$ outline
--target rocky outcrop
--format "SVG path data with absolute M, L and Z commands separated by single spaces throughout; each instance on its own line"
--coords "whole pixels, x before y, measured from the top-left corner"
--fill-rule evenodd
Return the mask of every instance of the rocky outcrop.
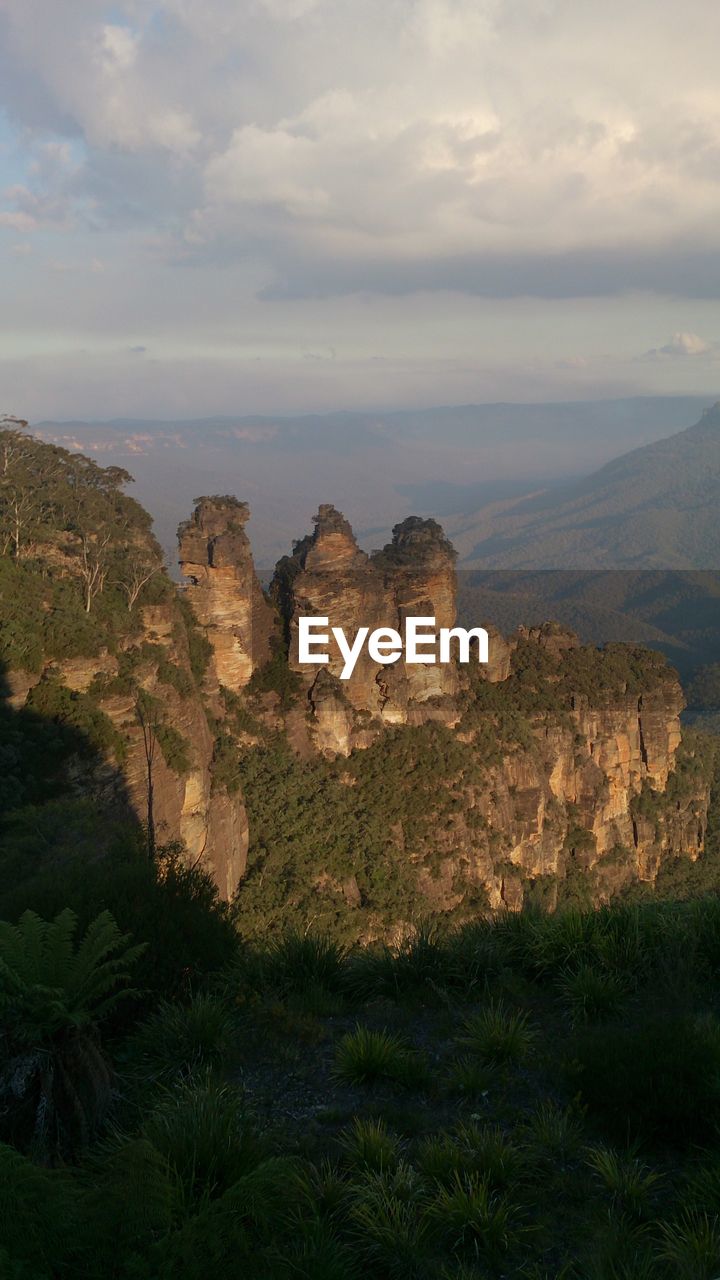
M 245 869 L 248 845 L 248 823 L 242 797 L 213 787 L 214 740 L 203 699 L 192 675 L 186 628 L 173 597 L 163 603 L 140 608 L 141 629 L 120 647 L 119 653 L 45 661 L 36 672 L 16 670 L 7 674 L 8 704 L 17 711 L 32 703 L 33 693 L 47 680 L 91 699 L 91 705 L 109 719 L 117 735 L 114 758 L 91 753 L 70 763 L 69 782 L 78 793 L 92 795 L 110 814 L 130 811 L 145 826 L 151 818 L 158 846 L 180 842 L 187 862 L 206 866 L 224 898 L 231 898 Z M 147 790 L 152 783 L 152 802 Z
M 649 674 L 643 692 L 612 690 L 591 700 L 587 695 L 571 696 L 567 715 L 559 691 L 557 714 L 534 725 L 532 740 L 524 748 L 504 749 L 501 761 L 491 764 L 483 781 L 469 786 L 451 822 L 436 835 L 444 857 L 444 877 L 427 888 L 436 905 L 448 910 L 459 904 L 470 886 L 481 886 L 491 907 L 519 907 L 532 883 L 545 882 L 544 905 L 553 907 L 560 883 L 574 871 L 580 873 L 589 899 L 602 900 L 633 880 L 653 882 L 663 862 L 678 855 L 694 859 L 703 851 L 708 818 L 709 778 L 691 740 L 682 742 L 680 715 L 685 702 L 677 679 L 669 667 Z M 522 631 L 522 639 L 551 653 L 561 681 L 564 654 L 580 647 L 573 635 L 553 626 Z M 470 747 L 487 740 L 480 732 L 460 733 Z
M 196 616 L 205 629 L 213 650 L 213 665 L 216 682 L 236 692 L 246 686 L 255 670 L 264 665 L 270 655 L 270 641 L 275 628 L 275 614 L 265 599 L 255 572 L 250 543 L 244 528 L 250 514 L 247 504 L 229 496 L 197 499 L 193 516 L 178 529 L 180 568 L 188 583 L 186 591 Z
M 181 566 L 188 583 L 180 598 L 162 573 L 160 588 L 128 610 L 112 641 L 112 652 L 42 662 L 35 672 L 9 671 L 6 682 L 13 707 L 31 706 L 36 684 L 54 679 L 107 716 L 116 737 L 115 757 L 76 766 L 77 787 L 131 807 L 142 822 L 148 819 L 148 767 L 152 773 L 153 816 L 158 842 L 182 841 L 188 860 L 208 867 L 224 897 L 231 897 L 245 871 L 250 833 L 231 752 L 254 749 L 266 732 L 283 733 L 291 750 L 303 756 L 346 757 L 397 731 L 405 734 L 400 785 L 414 787 L 413 751 L 437 751 L 438 785 L 414 795 L 407 830 L 399 818 L 388 832 L 398 861 L 415 871 L 429 910 L 451 911 L 466 902 L 519 907 L 533 883 L 543 885 L 550 906 L 560 881 L 578 871 L 596 898 L 608 895 L 631 878 L 652 881 L 665 859 L 679 854 L 694 857 L 703 849 L 710 785 L 688 758 L 691 746 L 681 741 L 682 694 L 675 675 L 657 658 L 582 650 L 575 635 L 554 623 L 504 636 L 485 619 L 476 620 L 490 632 L 489 664 L 377 662 L 364 647 L 349 680 L 340 680 L 344 658 L 331 642 L 329 664 L 312 668 L 299 662 L 298 623 L 300 616 L 325 617 L 352 641 L 359 628 L 403 630 L 408 617 L 434 617 L 437 631 L 456 622 L 456 579 L 453 550 L 435 521 L 412 517 L 395 526 L 389 545 L 369 555 L 359 548 L 349 524 L 333 506 L 321 505 L 312 530 L 276 568 L 270 604 L 259 585 L 245 528 L 249 508 L 233 498 L 204 498 L 179 531 Z M 347 910 L 366 910 L 351 866 L 334 871 L 327 884 L 356 884 Z M 196 660 L 198 633 L 210 655 L 204 673 Z M 225 772 L 216 766 L 225 751 Z
M 151 755 L 154 823 L 158 842 L 181 841 L 188 862 L 203 865 L 210 871 L 223 898 L 231 898 L 245 869 L 248 845 L 248 822 L 241 794 L 230 795 L 214 787 L 213 764 L 215 740 L 209 724 L 204 701 L 192 678 L 186 632 L 180 624 L 175 601 L 142 609 L 144 641 L 162 652 L 160 664 L 153 658 L 137 667 L 134 684 L 146 695 L 147 708 L 143 714 L 136 688 L 118 691 L 111 681 L 100 703 L 126 744 L 122 778 L 135 811 L 145 823 L 148 809 L 148 751 Z M 170 683 L 166 674 L 168 664 L 182 675 Z M 165 735 L 169 726 L 173 736 L 167 746 Z
M 387 725 L 420 724 L 434 718 L 451 725 L 459 720 L 457 671 L 453 664 L 426 663 L 408 664 L 403 657 L 386 666 L 373 660 L 365 647 L 349 679 L 339 679 L 345 662 L 336 643 L 331 638 L 328 665 L 314 668 L 299 663 L 298 620 L 301 616 L 328 617 L 330 627 L 341 627 L 350 642 L 360 628 L 390 628 L 403 634 L 407 616 L 434 617 L 438 628 L 452 626 L 455 620 L 455 587 L 454 552 L 436 522 L 412 516 L 394 528 L 392 542 L 371 556 L 359 549 L 349 523 L 332 505 L 322 505 L 314 521 L 314 533 L 296 544 L 293 555 L 279 562 L 271 589 L 285 622 L 290 667 L 301 676 L 314 723 L 317 748 L 329 754 L 348 754 L 353 747 L 365 746 Z

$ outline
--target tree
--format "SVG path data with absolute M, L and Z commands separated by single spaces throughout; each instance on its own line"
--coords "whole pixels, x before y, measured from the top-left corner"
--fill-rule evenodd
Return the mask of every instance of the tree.
M 154 817 L 154 763 L 158 744 L 157 731 L 160 723 L 155 700 L 143 690 L 139 689 L 136 696 L 135 709 L 137 719 L 141 727 L 146 765 L 146 822 L 148 859 L 153 861 L 156 853 L 156 837 Z
M 100 1126 L 111 1100 L 111 1072 L 98 1040 L 98 1028 L 120 999 L 134 993 L 128 988 L 129 972 L 145 945 L 131 946 L 129 935 L 122 935 L 110 912 L 103 912 L 91 922 L 82 940 L 76 945 L 77 916 L 68 908 L 50 922 L 27 910 L 16 925 L 0 921 L 0 1128 L 7 1139 L 45 1159 L 72 1154 L 84 1148 Z
M 0 474 L 6 475 L 14 458 L 24 445 L 24 438 L 22 433 L 28 426 L 28 421 L 11 415 L 3 414 L 0 418 Z
M 127 596 L 128 604 L 128 611 L 132 611 L 144 586 L 152 580 L 160 569 L 160 564 L 156 561 L 151 561 L 143 548 L 131 545 L 127 550 L 122 560 L 122 576 L 115 580 Z

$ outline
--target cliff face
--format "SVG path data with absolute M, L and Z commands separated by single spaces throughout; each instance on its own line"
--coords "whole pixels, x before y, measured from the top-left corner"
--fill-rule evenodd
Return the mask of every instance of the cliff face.
M 699 769 L 679 786 L 675 785 L 681 735 L 680 715 L 684 702 L 678 682 L 669 678 L 643 693 L 614 693 L 603 706 L 591 706 L 586 697 L 573 698 L 569 721 L 537 727 L 529 750 L 505 752 L 501 763 L 490 770 L 486 786 L 475 787 L 468 796 L 469 811 L 482 815 L 481 832 L 460 813 L 446 837 L 449 845 L 467 850 L 459 865 L 447 847 L 453 872 L 484 887 L 491 906 L 520 906 L 529 883 L 550 876 L 546 904 L 555 905 L 558 884 L 575 869 L 582 873 L 592 896 L 605 897 L 633 879 L 653 882 L 663 860 L 680 854 L 694 859 L 703 851 L 709 800 L 707 781 Z
M 245 528 L 249 509 L 232 497 L 202 498 L 179 532 L 180 561 L 189 585 L 179 594 L 164 572 L 147 514 L 122 492 L 127 474 L 10 433 L 22 463 L 14 482 L 36 509 L 33 536 L 0 559 L 0 669 L 12 706 L 72 727 L 93 750 L 72 749 L 68 766 L 72 786 L 154 823 L 158 843 L 183 842 L 189 862 L 205 864 L 226 898 L 259 871 L 262 927 L 285 893 L 292 908 L 307 900 L 313 910 L 341 886 L 342 910 L 364 916 L 358 935 L 401 927 L 404 912 L 520 904 L 535 881 L 551 906 L 558 882 L 578 874 L 593 898 L 604 897 L 630 879 L 653 880 L 663 859 L 702 851 L 710 782 L 690 740 L 681 741 L 682 692 L 672 671 L 648 650 L 583 649 L 572 634 L 552 624 L 504 638 L 490 624 L 490 663 L 378 662 L 364 646 L 349 680 L 341 680 L 342 654 L 332 643 L 327 666 L 299 663 L 299 617 L 325 617 L 352 642 L 359 628 L 404 630 L 407 617 L 434 617 L 437 630 L 456 623 L 454 551 L 435 521 L 411 517 L 396 526 L 389 545 L 369 556 L 358 547 L 349 524 L 333 506 L 321 506 L 310 534 L 276 567 L 272 607 L 260 589 Z M 241 783 L 255 820 L 250 833 Z
M 255 670 L 266 662 L 270 655 L 270 641 L 275 625 L 275 615 L 265 599 L 254 569 L 251 547 L 244 527 L 249 517 L 249 506 L 230 497 L 198 499 L 192 518 L 178 528 L 180 569 L 188 581 L 187 596 L 212 645 L 214 674 L 218 683 L 234 691 L 244 688 Z
M 434 616 L 438 627 L 451 627 L 455 619 L 455 592 L 454 553 L 436 522 L 412 517 L 394 528 L 392 543 L 370 557 L 358 548 L 350 525 L 333 506 L 323 505 L 314 519 L 314 533 L 296 545 L 295 553 L 278 564 L 272 589 L 284 619 L 288 639 L 290 667 L 301 677 L 314 721 L 314 737 L 317 748 L 326 753 L 347 755 L 355 747 L 366 746 L 387 725 L 420 724 L 435 718 L 451 725 L 460 718 L 456 700 L 459 686 L 456 668 L 451 664 L 408 664 L 403 658 L 385 666 L 373 660 L 365 647 L 349 679 L 339 679 L 345 661 L 333 639 L 328 648 L 329 664 L 312 668 L 299 663 L 298 620 L 301 616 L 328 617 L 330 627 L 341 627 L 351 643 L 360 627 L 394 629 L 402 634 L 407 616 Z
M 73 761 L 70 772 L 71 783 L 80 794 L 91 794 L 111 812 L 129 807 L 142 823 L 149 822 L 148 765 L 152 783 L 152 813 L 157 843 L 183 842 L 187 861 L 204 865 L 211 873 L 223 898 L 231 898 L 245 869 L 248 845 L 248 821 L 241 794 L 231 795 L 213 786 L 214 741 L 203 700 L 193 678 L 186 631 L 175 599 L 139 608 L 140 628 L 118 653 L 44 661 L 37 672 L 18 670 L 7 673 L 10 705 L 17 711 L 32 701 L 48 680 L 92 700 L 92 705 L 112 723 L 120 750 L 117 765 L 97 757 Z

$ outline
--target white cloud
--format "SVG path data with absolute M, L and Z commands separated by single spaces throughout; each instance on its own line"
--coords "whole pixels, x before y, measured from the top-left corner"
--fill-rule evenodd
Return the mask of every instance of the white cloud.
M 676 332 L 668 344 L 660 348 L 663 354 L 686 356 L 693 356 L 705 354 L 710 350 L 710 344 L 696 334 L 684 332 Z
M 667 359 L 677 358 L 684 359 L 708 355 L 718 350 L 717 344 L 710 343 L 695 333 L 678 331 L 674 333 L 669 341 L 659 348 L 653 348 L 645 353 L 645 358 L 654 359 Z
M 139 41 L 139 35 L 125 27 L 107 24 L 101 28 L 99 35 L 99 51 L 104 70 L 109 73 L 119 75 L 126 73 L 133 67 L 137 57 Z
M 381 255 L 556 251 L 589 247 L 662 245 L 682 238 L 715 244 L 720 175 L 720 96 L 716 90 L 713 34 L 720 35 L 720 11 L 708 13 L 704 0 L 689 0 L 682 25 L 668 0 L 640 0 L 631 13 L 616 0 L 593 8 L 559 0 L 417 0 L 411 5 L 388 5 L 382 0 L 260 0 L 239 7 L 234 0 L 207 0 L 201 9 L 188 0 L 160 0 L 153 6 L 125 3 L 112 23 L 97 0 L 74 0 L 60 9 L 52 0 L 3 0 L 7 47 L 26 81 L 95 152 L 163 152 L 188 164 L 207 193 L 205 203 L 184 211 L 189 240 L 205 244 L 212 236 L 241 243 L 258 229 L 238 208 L 261 205 L 267 247 L 267 209 L 282 215 L 274 234 L 281 248 L 297 249 L 294 235 L 310 236 L 310 248 L 332 228 L 329 254 L 362 253 L 366 240 Z M 144 214 L 151 225 L 157 213 L 148 199 Z M 672 90 L 662 68 L 673 65 Z M 133 190 L 128 197 L 143 202 L 143 191 Z

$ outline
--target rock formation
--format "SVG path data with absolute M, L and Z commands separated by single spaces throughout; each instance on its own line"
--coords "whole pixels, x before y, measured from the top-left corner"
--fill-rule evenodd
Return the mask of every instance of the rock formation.
M 265 599 L 255 572 L 250 543 L 244 527 L 249 517 L 249 506 L 231 497 L 198 498 L 192 518 L 178 529 L 180 569 L 189 584 L 186 588 L 188 598 L 198 619 L 205 628 L 213 650 L 214 673 L 218 683 L 236 692 L 245 687 L 256 669 L 264 664 L 270 656 L 270 640 L 275 626 L 275 615 Z
M 347 520 L 331 505 L 321 505 L 313 528 L 276 567 L 270 604 L 260 588 L 246 531 L 248 506 L 232 497 L 201 498 L 179 531 L 180 561 L 187 584 L 179 594 L 163 571 L 147 513 L 118 494 L 122 479 L 83 461 L 92 474 L 85 541 L 98 555 L 106 544 L 97 536 L 105 520 L 115 520 L 115 560 L 103 572 L 105 614 L 82 595 L 77 542 L 69 541 L 62 511 L 48 528 L 47 547 L 34 547 L 40 567 L 31 623 L 6 608 L 13 660 L 4 679 L 12 706 L 104 730 L 100 746 L 84 760 L 71 755 L 71 785 L 115 805 L 128 804 L 143 823 L 149 817 L 148 776 L 151 772 L 154 823 L 159 843 L 182 841 L 189 861 L 207 866 L 224 897 L 231 897 L 246 870 L 249 822 L 240 789 L 240 754 L 258 750 L 259 771 L 280 767 L 279 822 L 267 844 L 313 876 L 313 893 L 341 885 L 345 911 L 366 911 L 367 885 L 382 884 L 387 861 L 374 879 L 377 858 L 390 859 L 389 883 L 398 870 L 416 881 L 428 910 L 451 911 L 467 902 L 518 907 L 533 882 L 541 883 L 550 906 L 559 881 L 577 869 L 596 898 L 607 896 L 630 878 L 653 881 L 663 860 L 679 854 L 695 857 L 703 849 L 710 786 L 690 739 L 681 743 L 682 692 L 673 671 L 649 651 L 583 649 L 569 631 L 551 623 L 504 638 L 487 618 L 474 620 L 490 632 L 490 663 L 377 662 L 364 647 L 349 680 L 341 680 L 342 656 L 332 645 L 327 666 L 306 666 L 298 660 L 298 619 L 325 616 L 352 641 L 359 628 L 403 630 L 407 617 L 434 617 L 437 630 L 455 625 L 457 588 L 453 549 L 435 521 L 412 516 L 395 526 L 390 544 L 369 555 L 359 548 Z M 307 837 L 304 795 L 287 836 L 281 826 L 294 753 L 314 761 L 306 776 L 338 786 L 365 795 L 367 803 L 342 826 L 333 869 L 315 863 L 315 833 Z M 352 821 L 373 832 L 363 866 L 353 867 Z M 408 789 L 413 802 L 386 823 L 384 808 L 395 787 Z M 38 458 L 58 462 L 52 446 L 37 445 Z M 362 758 L 376 769 L 363 793 Z M 402 922 L 379 920 L 374 933 Z M 75 603 L 66 620 L 65 588 Z M 267 823 L 277 820 L 273 809 L 260 809 Z
M 325 666 L 309 668 L 298 662 L 298 620 L 300 616 L 329 617 L 329 625 L 342 628 L 350 640 L 360 627 L 393 629 L 402 633 L 407 616 L 434 616 L 438 627 L 451 627 L 455 620 L 455 592 L 454 551 L 435 522 L 412 516 L 394 528 L 392 542 L 370 556 L 359 549 L 348 521 L 332 506 L 323 504 L 314 520 L 314 533 L 296 544 L 293 555 L 278 564 L 272 590 L 285 622 L 290 666 L 302 677 L 314 719 L 317 747 L 328 754 L 348 754 L 353 747 L 367 745 L 385 725 L 420 724 L 434 718 L 453 724 L 460 717 L 456 701 L 459 685 L 455 666 L 436 663 L 407 664 L 402 657 L 391 665 L 380 665 L 364 649 L 349 679 L 340 681 L 343 659 L 334 641 L 329 646 L 330 662 Z
M 614 693 L 601 705 L 591 705 L 586 697 L 574 697 L 568 723 L 561 717 L 535 730 L 532 749 L 505 751 L 501 762 L 489 768 L 486 784 L 470 790 L 466 807 L 438 837 L 450 860 L 447 872 L 484 885 L 491 906 L 520 906 L 527 884 L 539 878 L 552 878 L 546 903 L 553 905 L 559 881 L 574 867 L 586 874 L 596 894 L 606 896 L 633 878 L 653 882 L 663 859 L 681 854 L 694 859 L 703 851 L 709 799 L 707 781 L 700 775 L 673 789 L 677 753 L 681 740 L 680 713 L 685 703 L 678 682 L 670 673 L 641 693 Z M 483 818 L 480 826 L 467 819 L 477 813 Z M 532 638 L 542 643 L 540 630 Z M 457 849 L 464 851 L 458 864 Z
M 223 898 L 231 898 L 245 869 L 248 845 L 248 823 L 242 797 L 213 787 L 214 741 L 204 703 L 192 679 L 186 632 L 175 599 L 142 608 L 140 633 L 117 655 L 47 661 L 37 672 L 14 671 L 8 674 L 9 704 L 18 711 L 41 682 L 50 679 L 83 696 L 92 689 L 94 705 L 110 719 L 123 746 L 120 772 L 107 761 L 92 759 L 74 764 L 71 777 L 77 791 L 94 795 L 110 811 L 128 804 L 141 823 L 148 822 L 148 752 L 152 778 L 154 826 L 158 845 L 181 842 L 188 862 L 207 866 Z M 163 745 L 168 727 L 177 753 L 166 760 Z M 132 680 L 119 673 L 132 661 Z

